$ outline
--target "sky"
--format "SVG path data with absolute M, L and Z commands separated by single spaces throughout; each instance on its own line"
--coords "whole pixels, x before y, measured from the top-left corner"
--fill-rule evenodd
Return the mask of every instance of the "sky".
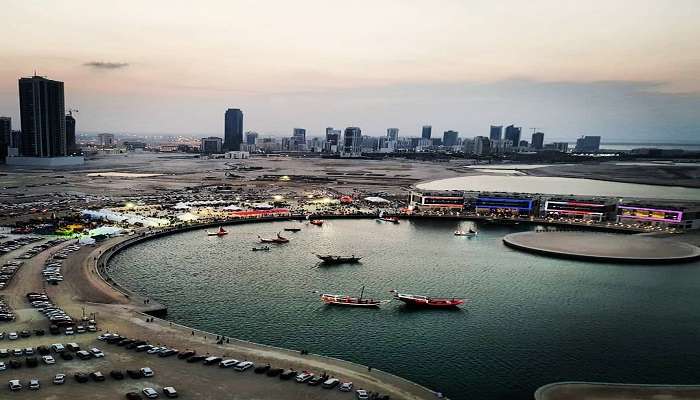
M 179 1 L 3 0 L 0 41 L 0 115 L 12 116 L 14 128 L 20 129 L 17 78 L 37 74 L 65 82 L 66 107 L 77 109 L 78 132 L 222 135 L 224 110 L 237 107 L 244 111 L 244 129 L 277 136 L 290 135 L 294 127 L 307 128 L 307 135 L 321 135 L 327 127 L 361 126 L 364 134 L 383 135 L 389 127 L 399 128 L 401 136 L 419 136 L 422 125 L 432 125 L 434 134 L 450 129 L 459 131 L 462 138 L 488 134 L 489 124 L 523 126 L 523 131 L 542 130 L 547 140 L 574 138 L 581 135 L 600 135 L 607 141 L 700 142 L 700 0 L 531 0 L 525 1 L 415 0 Z

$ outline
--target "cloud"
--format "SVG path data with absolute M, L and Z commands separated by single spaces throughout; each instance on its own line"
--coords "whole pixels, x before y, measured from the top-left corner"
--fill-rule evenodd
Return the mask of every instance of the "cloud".
M 103 69 L 108 70 L 119 69 L 124 68 L 129 66 L 129 63 L 121 62 L 110 62 L 94 61 L 90 61 L 92 62 L 87 62 L 82 65 L 85 66 L 97 69 Z

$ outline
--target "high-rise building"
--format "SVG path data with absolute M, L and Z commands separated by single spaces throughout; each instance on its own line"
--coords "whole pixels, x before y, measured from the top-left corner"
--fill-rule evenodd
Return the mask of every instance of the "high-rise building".
M 332 153 L 337 153 L 339 149 L 339 145 L 341 138 L 341 131 L 335 129 L 331 127 L 326 127 L 326 139 L 324 151 Z
M 476 136 L 474 139 L 474 149 L 473 153 L 477 155 L 489 155 L 491 152 L 491 144 L 489 138 L 482 136 Z
M 492 141 L 498 141 L 502 140 L 502 136 L 503 126 L 497 126 L 491 125 L 490 128 L 490 134 L 489 139 Z
M 552 144 L 555 149 L 565 153 L 568 152 L 568 143 L 566 142 L 555 142 Z
M 579 152 L 598 152 L 600 148 L 600 144 L 601 138 L 600 136 L 583 136 L 577 139 L 576 145 L 574 151 Z
M 532 148 L 536 150 L 540 150 L 544 148 L 544 133 L 542 132 L 536 132 L 532 134 L 531 144 Z
M 68 154 L 75 154 L 78 150 L 76 144 L 76 119 L 72 116 L 72 112 L 68 111 L 70 112 L 65 116 L 66 132 L 66 146 Z
M 362 138 L 361 129 L 358 127 L 349 127 L 345 129 L 344 136 L 343 147 L 341 156 L 346 157 L 360 157 L 362 153 L 361 151 L 362 145 Z
M 257 141 L 258 135 L 258 133 L 257 132 L 249 131 L 245 133 L 246 140 L 246 144 L 249 145 L 255 145 Z
M 428 125 L 426 125 L 422 127 L 422 133 L 421 138 L 424 139 L 430 139 L 431 137 L 432 126 Z
M 392 141 L 396 141 L 398 140 L 399 130 L 398 128 L 388 128 L 387 131 L 387 140 Z
M 9 117 L 0 117 L 0 163 L 4 163 L 8 153 L 8 148 L 12 139 L 11 118 Z
M 115 145 L 116 143 L 114 134 L 108 133 L 101 133 L 97 135 L 98 141 L 98 145 L 100 146 L 107 147 L 111 147 Z
M 518 142 L 518 147 L 523 148 L 528 148 L 529 146 L 529 145 L 528 141 L 524 140 L 520 140 L 519 144 Z
M 219 137 L 207 137 L 201 139 L 200 144 L 200 153 L 205 154 L 212 154 L 221 153 L 223 145 L 222 144 L 222 139 Z
M 240 151 L 240 147 L 243 141 L 243 112 L 239 109 L 228 109 L 225 113 L 225 131 L 223 147 L 224 150 L 233 151 Z
M 306 150 L 306 130 L 302 128 L 294 128 L 292 137 L 294 150 L 302 151 Z
M 448 147 L 456 146 L 458 142 L 459 133 L 456 131 L 448 130 L 443 133 L 443 138 L 442 142 L 443 146 Z
M 505 133 L 504 138 L 505 140 L 509 140 L 516 146 L 519 144 L 520 140 L 521 132 L 521 128 L 519 127 L 515 127 L 514 125 L 510 125 L 505 128 Z
M 58 157 L 67 155 L 65 123 L 64 90 L 64 83 L 37 76 L 19 78 L 20 117 L 22 136 L 21 155 L 25 157 Z

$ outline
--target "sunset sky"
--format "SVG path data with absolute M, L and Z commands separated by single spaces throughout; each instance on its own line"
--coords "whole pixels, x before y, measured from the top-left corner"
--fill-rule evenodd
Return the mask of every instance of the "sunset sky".
M 541 128 L 549 138 L 568 139 L 582 134 L 603 135 L 605 141 L 700 141 L 700 0 L 517 1 L 384 0 L 326 1 L 50 1 L 2 1 L 3 23 L 0 27 L 0 115 L 12 116 L 14 128 L 19 130 L 17 80 L 34 72 L 66 83 L 66 106 L 79 109 L 77 130 L 94 132 L 223 134 L 223 114 L 227 107 L 241 108 L 245 115 L 244 129 L 277 135 L 290 135 L 294 127 L 306 127 L 311 135 L 321 134 L 326 126 L 360 126 L 365 134 L 382 135 L 388 127 L 400 127 L 402 137 L 419 135 L 421 125 L 432 124 L 436 133 L 452 128 L 465 137 L 488 134 L 489 124 L 512 124 Z

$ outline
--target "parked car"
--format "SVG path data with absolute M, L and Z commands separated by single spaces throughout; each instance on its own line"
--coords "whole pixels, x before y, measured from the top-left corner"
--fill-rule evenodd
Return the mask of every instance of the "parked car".
M 285 380 L 289 380 L 296 376 L 297 375 L 297 371 L 290 369 L 286 370 L 285 370 L 279 374 L 280 379 Z
M 163 391 L 166 397 L 170 398 L 174 398 L 178 397 L 178 394 L 175 388 L 171 386 L 169 386 L 163 388 Z
M 358 389 L 357 391 L 356 389 L 356 399 L 359 400 L 369 400 L 369 394 L 366 390 L 362 389 Z
M 270 370 L 271 366 L 270 364 L 266 364 L 264 365 L 260 365 L 256 367 L 255 366 L 254 372 L 257 374 L 262 374 L 267 372 Z
M 76 343 L 68 343 L 66 346 L 67 349 L 73 352 L 76 352 L 80 350 L 80 346 Z
M 295 379 L 297 383 L 304 383 L 314 377 L 314 374 L 307 371 L 303 371 L 302 373 L 297 375 Z
M 128 376 L 133 379 L 139 379 L 143 376 L 142 375 L 140 370 L 128 370 L 126 371 Z
M 129 400 L 141 400 L 142 398 L 139 393 L 135 392 L 130 392 L 126 393 L 126 399 Z
M 219 367 L 224 368 L 226 368 L 233 367 L 239 363 L 240 363 L 240 361 L 235 359 L 227 359 L 219 362 Z M 210 358 L 206 359 L 205 360 L 205 365 L 209 359 Z
M 42 356 L 42 359 L 45 364 L 50 365 L 55 364 L 55 360 L 52 356 L 48 355 L 44 355 L 46 356 Z
M 241 372 L 245 371 L 248 369 L 252 368 L 254 365 L 254 363 L 250 361 L 243 361 L 234 366 L 234 370 Z
M 99 371 L 95 371 L 90 374 L 90 377 L 96 382 L 106 381 L 105 380 L 105 378 L 103 374 Z
M 32 390 L 38 390 L 40 387 L 40 383 L 38 379 L 37 378 L 33 378 L 31 379 L 30 379 L 28 387 Z
M 326 380 L 326 377 L 324 376 L 319 376 L 317 375 L 310 379 L 307 383 L 310 386 L 317 386 L 321 384 L 322 382 Z
M 110 373 L 110 375 L 113 379 L 118 380 L 122 380 L 124 379 L 124 375 L 122 371 L 118 370 L 112 370 Z
M 338 386 L 339 391 L 347 392 L 351 392 L 353 388 L 353 383 L 351 382 L 342 382 L 339 387 Z
M 270 377 L 275 377 L 281 375 L 281 374 L 284 370 L 281 368 L 270 368 L 266 373 L 267 376 Z
M 186 361 L 186 362 L 191 363 L 201 362 L 201 361 L 206 359 L 207 357 L 203 355 L 196 355 L 189 357 Z
M 180 352 L 177 356 L 177 358 L 182 359 L 187 359 L 190 357 L 194 356 L 196 353 L 196 352 L 191 350 L 187 350 L 187 351 Z M 137 350 L 138 352 L 138 349 Z
M 204 365 L 210 365 L 219 363 L 222 359 L 221 357 L 212 356 L 210 357 L 206 357 L 204 360 Z
M 151 399 L 159 397 L 158 392 L 154 389 L 150 387 L 147 387 L 142 390 L 143 393 L 146 397 Z
M 19 380 L 15 379 L 14 380 L 10 380 L 8 383 L 9 389 L 12 391 L 18 391 L 22 389 L 22 386 Z
M 84 383 L 88 382 L 89 378 L 89 375 L 85 373 L 79 372 L 77 373 L 75 373 L 74 376 L 75 380 L 80 383 Z
M 61 385 L 65 383 L 65 374 L 59 373 L 60 374 L 56 374 L 53 380 L 53 384 L 57 385 Z
M 143 377 L 150 377 L 154 376 L 154 371 L 149 367 L 145 367 L 140 369 L 141 373 Z
M 92 358 L 92 354 L 90 352 L 83 350 L 79 350 L 81 351 L 76 352 L 77 357 L 82 360 L 86 360 Z
M 102 358 L 106 356 L 104 354 L 100 349 L 96 348 L 92 348 L 88 351 L 96 358 Z
M 335 378 L 331 378 L 322 383 L 322 387 L 327 389 L 331 389 L 338 385 L 341 382 L 337 379 Z
M 65 352 L 61 353 L 60 354 L 61 359 L 68 361 L 73 360 L 74 358 L 74 357 L 71 353 Z M 89 352 L 88 354 L 88 359 L 89 357 Z

